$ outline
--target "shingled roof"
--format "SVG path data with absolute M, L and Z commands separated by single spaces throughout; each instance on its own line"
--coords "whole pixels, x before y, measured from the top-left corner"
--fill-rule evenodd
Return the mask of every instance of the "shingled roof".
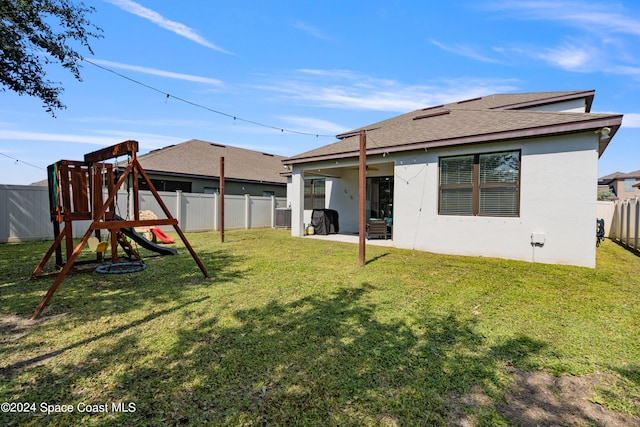
M 148 173 L 152 173 L 209 178 L 220 176 L 220 157 L 225 157 L 225 178 L 246 181 L 282 184 L 286 183 L 286 177 L 281 176 L 282 166 L 282 161 L 286 157 L 199 140 L 193 139 L 182 143 L 155 150 L 137 157 L 144 170 Z
M 640 170 L 627 173 L 620 172 L 618 171 L 614 173 L 601 177 L 598 181 L 600 185 L 604 184 L 608 184 L 612 182 L 612 181 L 630 178 L 640 179 Z
M 427 148 L 564 134 L 599 129 L 606 126 L 611 128 L 611 138 L 622 122 L 622 115 L 608 114 L 593 114 L 589 112 L 595 91 L 583 91 L 543 92 L 515 94 L 498 94 L 417 110 L 338 135 L 340 141 L 285 159 L 284 164 L 290 164 L 357 156 L 359 149 L 359 133 L 364 129 L 367 134 L 367 154 L 377 154 Z M 586 113 L 539 111 L 530 108 L 559 102 L 584 99 Z M 598 148 L 601 155 L 609 140 L 603 140 Z

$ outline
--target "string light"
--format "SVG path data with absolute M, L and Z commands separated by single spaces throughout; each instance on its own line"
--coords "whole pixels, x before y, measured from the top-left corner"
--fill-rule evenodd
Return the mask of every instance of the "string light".
M 165 95 L 165 103 L 171 98 L 193 106 L 199 108 L 233 119 L 235 124 L 236 120 L 254 125 L 281 131 L 282 134 L 287 133 L 309 136 L 335 138 L 335 135 L 327 135 L 311 133 L 282 128 L 255 121 L 241 118 L 237 116 L 220 111 L 188 100 L 183 98 L 172 95 L 159 89 L 134 79 L 111 69 L 95 63 L 84 58 L 83 61 L 115 75 L 159 93 Z
M 0 152 L 0 156 L 1 155 L 15 161 L 14 165 L 15 164 L 22 163 L 29 166 L 42 170 L 46 170 L 45 169 L 39 166 L 20 160 L 16 158 Z

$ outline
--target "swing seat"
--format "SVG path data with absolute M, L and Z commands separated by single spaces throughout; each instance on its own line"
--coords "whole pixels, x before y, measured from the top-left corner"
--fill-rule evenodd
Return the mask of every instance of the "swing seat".
M 97 253 L 103 253 L 107 250 L 109 245 L 107 241 L 99 241 L 96 237 L 92 237 L 88 239 L 88 245 L 90 250 Z

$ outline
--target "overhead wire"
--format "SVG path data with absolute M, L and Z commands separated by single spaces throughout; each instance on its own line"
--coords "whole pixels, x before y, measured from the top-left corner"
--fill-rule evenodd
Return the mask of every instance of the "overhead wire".
M 22 160 L 16 158 L 0 152 L 0 156 L 1 155 L 15 161 L 17 163 L 22 163 L 29 166 L 42 170 L 45 170 L 45 168 L 38 166 Z
M 275 126 L 252 120 L 239 117 L 239 116 L 223 112 L 171 94 L 155 87 L 125 75 L 107 67 L 100 65 L 83 57 L 83 61 L 103 70 L 134 83 L 161 94 L 165 96 L 165 102 L 171 98 L 189 105 L 220 115 L 231 118 L 235 121 L 239 121 L 279 131 L 282 133 L 289 133 L 307 136 L 335 138 L 335 135 L 322 134 L 316 133 L 298 131 Z

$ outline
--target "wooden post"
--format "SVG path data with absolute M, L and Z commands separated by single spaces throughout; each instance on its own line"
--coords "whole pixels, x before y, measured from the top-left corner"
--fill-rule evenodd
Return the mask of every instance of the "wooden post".
M 134 167 L 132 171 L 132 175 L 133 207 L 133 217 L 136 221 L 140 219 L 139 214 L 139 180 L 138 175 L 139 171 L 139 167 Z M 135 161 L 138 166 L 140 164 L 136 162 L 135 151 L 132 155 L 132 161 Z M 127 219 L 131 220 L 131 216 Z
M 58 244 L 55 249 L 56 255 L 56 259 L 55 263 L 56 267 L 60 267 L 61 269 L 64 264 L 64 261 L 62 255 L 62 249 L 59 243 Z M 54 240 L 58 242 L 58 236 L 61 234 L 60 229 L 60 223 L 56 220 L 53 221 L 54 235 Z M 45 264 L 48 259 L 47 257 L 47 260 L 43 260 Z
M 366 134 L 363 129 L 360 133 L 359 162 L 359 263 L 361 267 L 365 266 L 366 238 Z
M 220 239 L 221 243 L 224 243 L 224 216 L 225 218 L 224 209 L 224 157 L 220 157 L 220 175 L 219 179 L 220 185 Z
M 58 273 L 54 282 L 49 289 L 47 293 L 38 306 L 31 318 L 31 320 L 36 320 L 40 315 L 64 278 L 72 268 L 77 257 L 93 232 L 94 230 L 90 227 L 85 233 L 80 242 L 69 257 L 62 270 Z
M 61 252 L 59 255 L 59 251 L 61 247 L 61 243 L 62 239 L 66 236 L 66 232 L 63 228 L 62 232 L 58 232 L 54 242 L 32 274 L 32 278 L 38 275 L 46 264 L 50 258 L 54 251 L 56 251 L 56 256 L 60 255 L 60 261 L 61 259 Z M 56 267 L 62 268 L 65 264 L 61 261 L 60 262 L 56 261 Z M 59 229 L 59 223 L 54 222 L 54 227 L 57 223 Z

